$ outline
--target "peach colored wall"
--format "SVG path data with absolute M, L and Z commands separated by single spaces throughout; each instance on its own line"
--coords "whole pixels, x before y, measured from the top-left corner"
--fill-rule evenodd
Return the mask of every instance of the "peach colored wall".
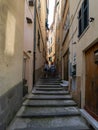
M 52 58 L 53 63 L 55 60 L 55 55 L 54 57 L 55 51 L 55 35 L 54 24 L 53 24 L 50 29 L 49 32 L 49 36 L 48 47 L 48 51 L 47 49 L 48 53 L 48 59 L 49 61 L 49 57 L 53 57 Z M 52 51 L 49 55 L 49 49 L 52 48 Z M 52 42 L 51 40 L 52 37 Z
M 38 72 L 38 70 L 42 68 L 44 64 L 45 59 L 44 55 L 46 48 L 46 29 L 45 24 L 47 15 L 46 12 L 47 14 L 46 9 L 47 3 L 46 5 L 46 0 L 40 0 L 40 10 L 39 7 L 39 1 L 37 0 L 36 3 L 37 1 L 36 9 L 37 7 L 36 22 L 36 64 L 35 62 L 36 65 L 35 70 L 36 68 L 36 72 Z M 38 30 L 40 34 L 40 49 L 39 51 L 38 44 Z M 39 73 L 38 75 L 40 75 Z
M 27 81 L 28 88 L 28 92 L 30 92 L 32 90 L 32 86 L 33 72 L 33 40 L 34 34 L 33 36 L 34 32 L 33 34 L 34 29 L 33 31 L 34 27 L 34 6 L 29 6 L 28 1 L 29 0 L 25 1 L 25 12 L 24 27 L 24 50 L 30 57 L 30 59 L 27 59 L 26 65 L 25 76 L 25 77 Z M 30 18 L 31 20 L 32 18 L 32 23 L 30 24 L 27 23 L 26 17 Z M 30 53 L 26 52 L 29 50 L 32 52 Z

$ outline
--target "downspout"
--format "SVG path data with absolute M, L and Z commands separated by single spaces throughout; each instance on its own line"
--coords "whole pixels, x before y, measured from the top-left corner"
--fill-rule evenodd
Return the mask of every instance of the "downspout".
M 35 2 L 34 7 L 34 28 L 33 32 L 34 36 L 34 41 L 33 44 L 34 42 L 33 51 L 33 88 L 35 84 L 35 65 L 36 61 L 35 63 L 36 50 L 36 0 L 35 1 L 34 4 Z

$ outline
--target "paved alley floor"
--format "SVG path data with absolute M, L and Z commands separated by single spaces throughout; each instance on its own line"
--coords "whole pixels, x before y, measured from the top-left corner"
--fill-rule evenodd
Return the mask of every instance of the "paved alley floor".
M 66 90 L 62 87 L 60 85 L 60 80 L 57 78 L 54 79 L 50 78 L 47 79 L 41 78 L 36 85 L 33 90 L 32 93 L 27 96 L 25 101 L 23 102 L 22 106 L 16 115 L 14 119 L 11 123 L 8 129 L 9 130 L 91 130 L 91 129 L 85 119 L 80 115 L 80 111 L 75 102 L 72 98 L 68 90 Z

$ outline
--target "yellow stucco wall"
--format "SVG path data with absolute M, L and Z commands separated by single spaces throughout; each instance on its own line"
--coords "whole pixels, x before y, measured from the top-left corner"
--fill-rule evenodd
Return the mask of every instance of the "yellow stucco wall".
M 38 29 L 40 33 L 41 34 L 42 32 L 40 30 L 38 20 L 37 18 L 36 27 L 37 25 L 36 30 L 36 70 L 42 67 L 44 63 L 43 50 L 44 44 L 42 39 L 45 37 L 41 37 L 41 35 L 40 36 L 40 50 L 38 47 Z
M 50 56 L 51 58 L 52 56 L 52 62 L 56 61 L 55 60 L 55 51 L 56 53 L 55 46 L 55 35 L 54 24 L 52 24 L 50 29 L 48 33 L 49 33 L 48 38 L 48 45 L 47 43 L 48 48 L 47 53 L 48 51 L 48 61 Z M 51 49 L 51 52 L 49 54 L 49 50 Z
M 16 85 L 20 82 L 22 81 L 22 77 L 23 53 L 23 37 L 24 15 L 24 0 L 0 0 L 0 96 L 4 94 L 6 92 L 11 88 Z
M 36 21 L 36 70 L 42 67 L 44 63 L 44 59 L 43 54 L 44 54 L 43 50 L 44 46 L 45 43 L 44 38 L 42 27 L 42 25 L 44 24 L 40 23 L 40 18 L 41 17 L 37 16 Z M 40 38 L 40 42 L 39 40 L 40 43 L 38 43 L 38 32 L 39 30 Z M 38 45 L 39 44 L 39 48 Z
M 47 13 L 46 15 L 47 11 L 46 9 L 47 5 L 46 0 L 36 0 L 36 49 L 35 64 L 35 76 L 36 82 L 42 74 L 44 62 L 45 62 L 45 58 L 46 44 L 46 28 L 45 24 L 46 20 Z M 38 31 L 39 33 L 39 37 L 40 37 L 38 40 Z

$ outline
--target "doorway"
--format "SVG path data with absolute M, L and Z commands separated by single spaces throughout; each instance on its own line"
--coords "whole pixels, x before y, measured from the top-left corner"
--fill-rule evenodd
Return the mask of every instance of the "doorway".
M 94 61 L 97 59 L 95 59 L 95 55 L 94 52 L 98 51 L 98 43 L 95 44 L 95 45 L 88 50 L 87 50 L 85 54 L 86 62 L 86 81 L 85 96 L 85 108 L 97 121 L 98 119 L 98 62 Z

